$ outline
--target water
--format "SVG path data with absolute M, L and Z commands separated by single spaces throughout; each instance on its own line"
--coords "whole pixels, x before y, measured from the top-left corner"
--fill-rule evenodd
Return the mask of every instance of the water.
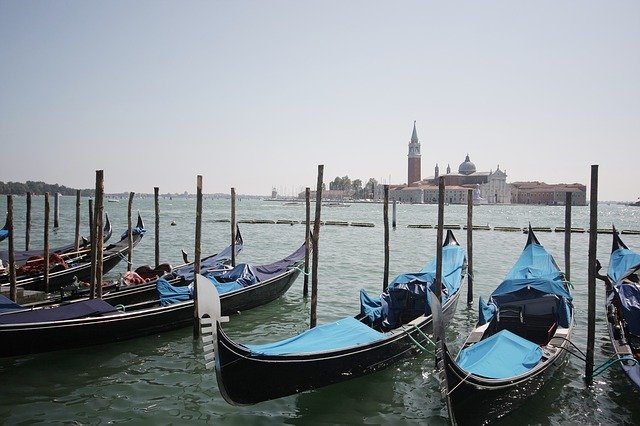
M 430 356 L 423 355 L 401 362 L 384 371 L 314 391 L 244 407 L 229 406 L 219 394 L 214 373 L 204 369 L 200 344 L 192 339 L 190 328 L 109 345 L 0 360 L 0 418 L 4 424 L 59 423 L 97 424 L 130 422 L 152 424 L 214 423 L 219 424 L 447 424 L 446 408 L 440 397 Z M 381 290 L 383 271 L 383 216 L 381 204 L 354 204 L 347 208 L 323 207 L 322 219 L 375 223 L 375 228 L 324 226 L 320 230 L 318 322 L 323 323 L 357 313 L 359 288 L 375 294 Z M 597 377 L 592 387 L 584 386 L 584 363 L 573 357 L 543 390 L 519 410 L 504 419 L 501 424 L 640 424 L 639 396 L 616 367 Z M 456 351 L 476 322 L 478 295 L 487 296 L 506 274 L 524 247 L 526 236 L 519 232 L 475 231 L 474 236 L 474 304 L 467 308 L 465 285 L 454 321 L 447 329 L 447 337 Z M 307 328 L 310 305 L 302 296 L 302 275 L 286 295 L 273 303 L 232 317 L 226 328 L 236 341 L 258 343 L 295 334 Z M 390 232 L 390 276 L 420 268 L 435 255 L 436 230 L 407 228 L 408 224 L 437 224 L 437 207 L 432 205 L 397 205 L 397 229 Z M 238 260 L 255 263 L 271 262 L 293 251 L 304 239 L 304 225 L 262 224 L 240 224 L 246 246 Z M 194 244 L 195 200 L 161 199 L 161 260 L 176 264 L 181 263 L 181 247 L 192 255 Z M 515 205 L 511 206 L 476 206 L 473 223 L 494 226 L 564 226 L 564 207 Z M 571 268 L 577 323 L 573 340 L 582 350 L 586 350 L 588 233 L 572 233 Z M 230 224 L 217 221 L 230 218 L 229 200 L 204 200 L 202 255 L 215 253 L 230 243 Z M 304 205 L 288 206 L 278 202 L 238 199 L 237 219 L 304 220 Z M 640 229 L 640 208 L 600 204 L 598 228 Z M 154 263 L 154 199 L 135 199 L 134 206 L 146 221 L 148 232 L 134 253 L 134 265 Z M 75 197 L 61 197 L 60 228 L 51 234 L 51 246 L 72 241 L 75 224 Z M 595 365 L 600 365 L 613 355 L 602 316 L 603 286 L 598 281 Z M 540 240 L 564 269 L 564 233 L 537 232 Z M 126 227 L 127 201 L 104 204 L 114 226 L 114 240 Z M 42 246 L 43 198 L 33 198 L 32 247 Z M 25 198 L 14 197 L 17 249 L 24 247 Z M 466 224 L 466 206 L 449 205 L 445 211 L 445 224 Z M 611 243 L 611 235 L 598 234 L 598 256 L 606 269 Z M 572 226 L 588 229 L 589 207 L 573 207 Z M 640 251 L 640 236 L 624 234 L 623 239 L 631 249 Z M 83 234 L 87 235 L 87 199 L 82 199 Z M 466 230 L 454 231 L 460 243 L 466 246 Z M 108 276 L 115 279 L 126 267 L 121 264 Z M 4 196 L 0 201 L 0 212 L 7 206 Z

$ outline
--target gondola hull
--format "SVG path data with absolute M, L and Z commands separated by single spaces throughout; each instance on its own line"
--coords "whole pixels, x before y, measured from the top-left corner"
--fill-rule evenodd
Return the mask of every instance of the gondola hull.
M 420 350 L 418 345 L 428 346 L 427 339 L 422 333 L 431 333 L 432 317 L 423 316 L 390 333 L 385 339 L 368 344 L 341 350 L 281 356 L 256 355 L 230 340 L 218 323 L 218 340 L 216 354 L 216 372 L 219 388 L 225 400 L 231 404 L 240 405 L 252 404 L 326 386 L 368 374 L 385 368 L 397 361 L 417 354 Z M 456 309 L 460 291 L 456 291 L 444 306 L 444 320 L 451 320 Z
M 447 396 L 455 414 L 455 422 L 464 425 L 479 425 L 488 424 L 502 417 L 516 409 L 528 399 L 539 391 L 565 362 L 571 334 L 571 328 L 567 334 L 563 334 L 563 338 L 552 339 L 550 343 L 556 347 L 555 353 L 542 365 L 526 374 L 506 379 L 488 379 L 470 374 L 459 368 L 448 350 L 444 352 L 446 375 L 450 392 Z
M 101 316 L 61 321 L 42 322 L 27 324 L 0 324 L 0 357 L 5 357 L 75 348 L 114 342 L 176 329 L 193 324 L 194 312 L 194 302 L 190 300 L 165 306 L 153 306 L 158 304 L 156 291 L 154 287 L 153 292 L 146 290 L 146 300 L 131 309 L 129 304 L 122 313 L 108 314 Z M 292 268 L 279 276 L 247 288 L 255 291 L 231 293 L 222 299 L 223 306 L 229 305 L 229 313 L 234 313 L 269 303 L 286 292 L 291 286 L 300 273 L 300 269 Z M 112 306 L 119 305 L 117 298 L 103 298 Z

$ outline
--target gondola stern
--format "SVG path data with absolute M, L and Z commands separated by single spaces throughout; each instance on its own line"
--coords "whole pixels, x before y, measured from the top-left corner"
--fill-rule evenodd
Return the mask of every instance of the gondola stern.
M 443 243 L 443 246 L 454 245 L 459 245 L 459 244 L 453 233 L 452 229 L 447 229 L 447 231 L 445 239 Z
M 540 243 L 535 234 L 532 228 L 531 223 L 530 224 L 529 222 L 527 234 L 528 233 L 527 243 L 526 241 L 525 247 L 530 246 L 528 245 L 535 244 L 540 245 Z

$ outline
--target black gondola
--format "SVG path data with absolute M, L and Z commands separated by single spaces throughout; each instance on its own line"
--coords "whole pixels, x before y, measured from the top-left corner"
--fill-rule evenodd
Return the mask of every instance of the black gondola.
M 5 224 L 0 230 L 0 241 L 2 241 L 8 237 L 9 235 L 9 218 L 7 213 Z
M 0 357 L 14 356 L 81 347 L 114 342 L 176 329 L 193 324 L 194 304 L 186 287 L 180 287 L 172 294 L 166 294 L 171 287 L 165 279 L 158 280 L 158 295 L 152 300 L 129 305 L 120 305 L 100 299 L 83 300 L 48 308 L 28 309 L 14 303 L 0 295 Z M 222 299 L 227 311 L 234 313 L 268 303 L 281 295 L 289 289 L 301 271 L 299 267 L 304 260 L 304 246 L 280 261 L 250 268 L 258 275 L 258 282 L 224 294 Z
M 82 236 L 81 236 L 79 240 L 78 250 L 77 251 L 74 243 L 52 248 L 49 249 L 49 253 L 58 255 L 64 257 L 77 256 L 85 252 L 90 249 L 90 240 Z M 44 250 L 40 249 L 31 249 L 33 250 L 15 251 L 14 254 L 15 265 L 18 267 L 23 266 L 31 259 L 44 256 Z M 112 226 L 108 214 L 104 214 L 106 218 L 103 230 L 103 242 L 107 242 L 112 235 Z M 8 250 L 2 250 L 0 253 L 0 259 L 7 265 L 9 261 L 9 254 Z M 8 277 L 0 275 L 0 282 L 8 282 Z
M 442 364 L 446 376 L 444 392 L 448 404 L 452 423 L 469 424 L 487 424 L 511 412 L 542 387 L 565 359 L 574 324 L 572 300 L 567 283 L 553 258 L 539 242 L 529 226 L 527 243 L 521 255 L 504 280 L 493 292 L 488 303 L 480 298 L 480 317 L 475 329 L 471 332 L 455 359 L 444 345 Z
M 70 255 L 61 258 L 57 264 L 52 264 L 49 271 L 49 291 L 57 291 L 63 286 L 71 284 L 76 279 L 82 281 L 88 281 L 91 277 L 91 252 L 88 250 L 77 253 L 77 256 Z M 129 232 L 125 231 L 118 242 L 106 246 L 103 251 L 103 273 L 106 273 L 115 267 L 121 260 L 126 259 L 129 249 Z M 17 286 L 29 290 L 45 291 L 46 287 L 44 273 L 40 271 L 32 273 L 27 273 L 17 276 Z M 145 231 L 144 224 L 140 214 L 138 214 L 137 224 L 132 230 L 132 247 L 134 247 L 139 243 L 143 236 Z M 7 276 L 2 276 L 0 281 L 4 287 L 9 286 Z
M 622 241 L 614 226 L 613 231 L 613 240 L 607 276 L 598 278 L 604 278 L 606 285 L 605 309 L 607 320 L 607 328 L 612 345 L 619 364 L 626 375 L 636 388 L 640 391 L 640 255 L 629 249 Z
M 418 273 L 399 275 L 379 299 L 370 298 L 361 290 L 361 314 L 313 328 L 299 335 L 282 341 L 259 345 L 243 345 L 233 342 L 223 330 L 221 324 L 223 319 L 216 288 L 201 278 L 197 279 L 198 302 L 207 368 L 215 365 L 218 387 L 227 403 L 239 405 L 250 404 L 294 394 L 355 378 L 384 368 L 399 360 L 416 354 L 430 340 L 426 334 L 430 329 L 432 317 L 426 295 L 435 278 L 435 259 Z M 459 296 L 461 283 L 466 273 L 466 258 L 464 252 L 449 230 L 443 248 L 444 313 L 449 319 L 453 317 Z M 413 309 L 397 309 L 399 305 Z M 389 309 L 382 309 L 383 302 Z

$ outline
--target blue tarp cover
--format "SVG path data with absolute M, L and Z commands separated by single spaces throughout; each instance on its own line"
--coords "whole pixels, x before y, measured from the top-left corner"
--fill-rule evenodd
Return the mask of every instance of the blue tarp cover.
M 619 248 L 612 253 L 610 257 L 610 261 L 608 269 L 608 275 L 614 284 L 619 282 L 636 270 L 640 268 L 640 255 L 628 249 L 623 248 Z
M 179 302 L 190 300 L 193 292 L 192 285 L 186 286 L 173 286 L 168 281 L 163 278 L 159 278 L 156 283 L 156 287 L 161 306 L 167 306 Z
M 215 255 L 207 257 L 201 261 L 201 273 L 206 273 L 207 270 L 216 269 L 221 269 L 225 263 L 231 261 L 231 256 L 232 246 L 230 245 L 219 253 Z M 185 281 L 189 282 L 193 281 L 194 269 L 193 263 L 191 263 L 182 267 L 175 268 L 172 272 L 173 275 L 177 277 L 182 277 Z M 239 240 L 235 247 L 237 253 L 241 252 L 243 245 Z
M 523 374 L 537 365 L 542 357 L 542 350 L 538 345 L 518 336 L 507 330 L 503 330 L 463 350 L 459 353 L 457 362 L 461 368 L 476 375 L 488 378 L 503 379 Z
M 340 349 L 368 343 L 384 338 L 384 334 L 374 330 L 352 317 L 347 317 L 335 322 L 321 325 L 306 331 L 299 335 L 280 341 L 266 344 L 252 345 L 245 345 L 253 354 L 274 355 L 281 355 L 316 352 Z
M 637 285 L 624 283 L 626 284 L 619 284 L 615 286 L 615 291 L 618 293 L 621 304 L 621 312 L 627 323 L 629 332 L 636 336 L 640 336 L 640 289 Z
M 77 302 L 52 308 L 48 308 L 24 311 L 0 315 L 0 324 L 15 324 L 56 321 L 73 319 L 89 317 L 117 311 L 115 307 L 100 299 L 93 299 L 89 300 Z
M 4 295 L 0 295 L 0 313 L 5 312 L 9 312 L 13 311 L 17 309 L 24 309 L 22 306 L 12 301 Z
M 5 229 L 0 229 L 0 241 L 4 239 L 9 235 L 9 231 Z

